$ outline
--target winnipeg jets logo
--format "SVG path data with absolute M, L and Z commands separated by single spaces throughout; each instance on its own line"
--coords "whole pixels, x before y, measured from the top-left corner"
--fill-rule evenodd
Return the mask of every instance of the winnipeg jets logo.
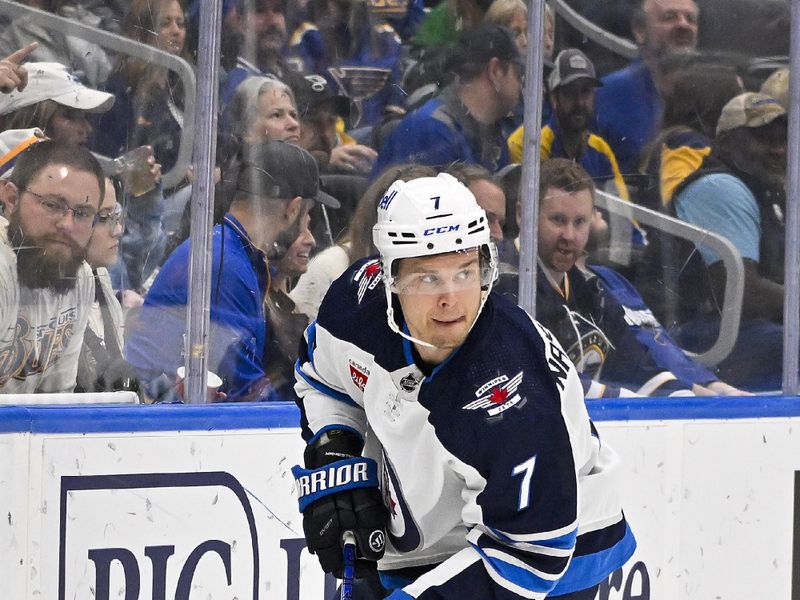
M 375 288 L 381 280 L 381 267 L 378 259 L 366 263 L 358 270 L 353 280 L 358 283 L 357 298 L 359 305 L 367 291 Z
M 521 371 L 510 379 L 505 374 L 497 377 L 483 385 L 475 392 L 478 399 L 462 407 L 466 410 L 478 410 L 485 409 L 489 417 L 497 416 L 514 406 L 524 404 L 524 399 L 516 392 L 523 379 L 523 372 Z

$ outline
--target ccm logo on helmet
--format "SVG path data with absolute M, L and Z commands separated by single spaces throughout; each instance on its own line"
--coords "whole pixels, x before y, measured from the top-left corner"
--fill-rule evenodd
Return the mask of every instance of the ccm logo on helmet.
M 455 225 L 443 226 L 424 230 L 423 236 L 426 236 L 445 233 L 453 231 L 458 231 L 461 225 L 457 224 Z

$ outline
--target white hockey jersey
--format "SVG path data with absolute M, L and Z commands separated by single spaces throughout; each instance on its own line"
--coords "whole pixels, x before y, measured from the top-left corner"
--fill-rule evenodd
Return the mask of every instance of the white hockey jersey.
M 376 460 L 382 472 L 382 491 L 391 515 L 386 553 L 379 565 L 384 583 L 399 588 L 391 598 L 542 598 L 590 588 L 627 561 L 636 545 L 623 515 L 614 478 L 617 455 L 600 441 L 588 418 L 577 373 L 556 340 L 522 310 L 492 294 L 464 344 L 427 376 L 415 365 L 411 343 L 390 331 L 386 321 L 386 301 L 377 260 L 356 263 L 329 289 L 316 320 L 307 330 L 296 368 L 305 439 L 311 444 L 328 428 L 349 428 L 365 440 L 364 455 Z
M 84 262 L 78 272 L 76 287 L 61 295 L 47 289 L 32 289 L 19 286 L 16 267 L 16 255 L 4 240 L 0 245 L 0 393 L 72 392 L 75 386 L 78 362 L 85 328 L 87 324 L 89 308 L 94 297 L 94 280 L 89 266 Z

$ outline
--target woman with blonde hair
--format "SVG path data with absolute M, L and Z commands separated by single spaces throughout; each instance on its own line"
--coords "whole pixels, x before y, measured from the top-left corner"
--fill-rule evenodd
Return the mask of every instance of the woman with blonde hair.
M 523 56 L 527 47 L 527 23 L 528 11 L 527 4 L 522 0 L 494 0 L 487 11 L 483 22 L 504 26 L 511 30 L 516 44 Z
M 300 123 L 295 97 L 290 87 L 280 80 L 273 77 L 263 76 L 251 76 L 244 80 L 237 88 L 225 112 L 225 125 L 229 133 L 242 143 L 257 143 L 272 139 L 297 144 L 300 139 Z

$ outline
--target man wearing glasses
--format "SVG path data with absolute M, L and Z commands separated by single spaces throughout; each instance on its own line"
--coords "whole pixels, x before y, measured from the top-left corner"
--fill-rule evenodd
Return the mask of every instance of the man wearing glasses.
M 70 392 L 75 388 L 77 365 L 89 309 L 94 293 L 91 271 L 84 261 L 87 248 L 104 195 L 104 179 L 100 165 L 87 150 L 47 140 L 33 145 L 19 156 L 8 182 L 0 188 L 0 196 L 8 221 L 7 237 L 0 242 L 0 393 Z

